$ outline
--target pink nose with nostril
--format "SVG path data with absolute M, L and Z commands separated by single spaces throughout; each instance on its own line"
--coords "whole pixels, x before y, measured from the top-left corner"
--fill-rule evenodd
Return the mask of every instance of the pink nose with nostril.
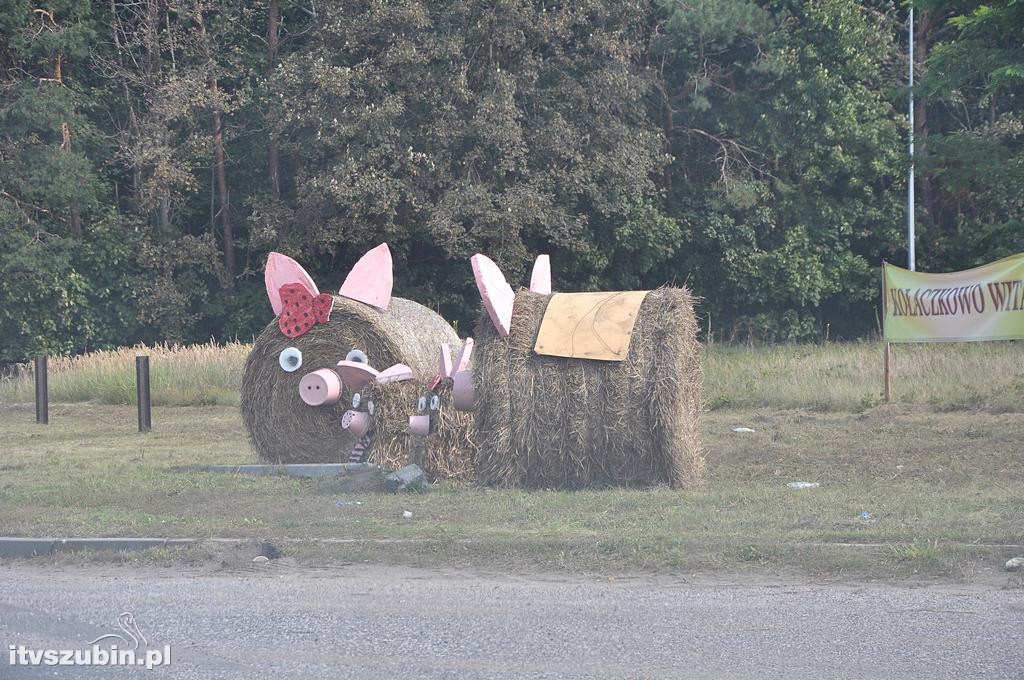
M 349 430 L 358 437 L 365 435 L 369 428 L 370 420 L 370 415 L 366 412 L 360 412 L 349 410 L 342 416 L 342 425 L 343 429 Z
M 429 434 L 430 428 L 430 416 L 428 415 L 409 416 L 409 433 L 415 436 L 425 436 Z
M 308 405 L 312 406 L 329 405 L 338 401 L 342 391 L 342 382 L 337 373 L 330 369 L 319 369 L 304 376 L 300 381 L 299 386 L 300 398 Z

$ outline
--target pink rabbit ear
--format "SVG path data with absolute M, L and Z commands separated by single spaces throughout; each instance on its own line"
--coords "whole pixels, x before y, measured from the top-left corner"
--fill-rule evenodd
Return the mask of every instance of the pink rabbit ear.
M 549 295 L 552 291 L 550 260 L 549 255 L 544 254 L 538 256 L 533 267 L 530 285 L 530 290 L 534 292 Z
M 320 294 L 316 285 L 303 267 L 290 257 L 277 252 L 270 252 L 265 267 L 265 282 L 267 293 L 275 315 L 280 315 L 283 308 L 283 304 L 280 294 L 280 287 L 290 283 L 299 283 L 306 287 L 312 296 Z
M 439 369 L 439 375 L 443 378 L 449 378 L 453 376 L 454 368 L 449 343 L 442 343 L 440 348 Z
M 501 336 L 508 336 L 510 328 L 515 295 L 498 266 L 487 257 L 481 254 L 476 254 L 471 259 L 472 268 L 483 303 L 495 327 Z
M 471 358 L 475 343 L 474 339 L 470 337 L 465 340 L 456 363 L 455 373 L 467 370 Z
M 385 310 L 389 307 L 393 285 L 392 257 L 386 242 L 368 252 L 356 263 L 340 288 L 339 295 Z

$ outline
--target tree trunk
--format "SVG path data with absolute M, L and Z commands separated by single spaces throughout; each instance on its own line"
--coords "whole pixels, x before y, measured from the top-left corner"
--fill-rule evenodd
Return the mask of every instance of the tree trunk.
M 70 210 L 70 216 L 69 225 L 73 236 L 78 237 L 82 237 L 82 229 L 80 213 L 73 206 Z M 66 152 L 70 153 L 71 149 L 71 135 L 69 123 L 65 122 L 62 125 L 62 150 Z
M 224 250 L 224 260 L 227 290 L 232 290 L 234 286 L 235 272 L 235 258 L 230 210 L 229 193 L 226 177 L 222 119 L 222 111 L 218 90 L 218 83 L 211 51 L 206 31 L 201 8 L 197 5 L 195 11 L 201 45 L 209 69 L 208 88 L 212 98 L 213 123 L 214 171 L 219 201 L 219 212 Z
M 77 238 L 82 236 L 81 218 L 79 212 L 71 206 L 69 224 L 72 235 Z M 61 149 L 67 153 L 71 153 L 71 132 L 69 124 L 67 121 L 61 123 L 62 140 Z M 58 85 L 63 86 L 62 75 L 62 52 L 58 47 L 55 57 L 53 79 Z
M 219 103 L 215 103 L 213 112 L 215 171 L 220 208 L 219 212 L 225 253 L 225 270 L 227 278 L 227 289 L 233 289 L 235 274 L 235 259 L 230 211 L 229 194 L 226 177 L 223 139 L 222 112 Z M 216 96 L 217 90 L 217 78 L 211 74 L 209 82 L 210 89 Z
M 279 18 L 279 0 L 270 0 L 268 12 L 267 40 L 268 48 L 268 64 L 267 69 L 269 83 L 272 79 L 276 66 L 279 38 L 278 34 Z M 280 196 L 279 165 L 279 154 L 278 143 L 276 135 L 268 123 L 269 136 L 268 145 L 268 179 L 274 201 L 279 200 Z
M 170 223 L 170 197 L 165 193 L 159 200 L 158 225 L 158 232 L 161 238 L 168 238 L 172 237 Z

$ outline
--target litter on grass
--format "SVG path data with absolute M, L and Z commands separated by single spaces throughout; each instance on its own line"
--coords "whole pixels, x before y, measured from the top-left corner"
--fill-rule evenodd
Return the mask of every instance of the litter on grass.
M 816 482 L 796 481 L 787 484 L 787 487 L 794 489 L 803 489 L 816 488 L 820 486 L 820 484 Z

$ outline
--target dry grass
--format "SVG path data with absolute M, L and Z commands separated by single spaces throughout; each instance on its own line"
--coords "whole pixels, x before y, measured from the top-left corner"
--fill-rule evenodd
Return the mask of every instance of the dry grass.
M 783 345 L 752 348 L 717 344 L 703 350 L 702 358 L 706 403 L 712 410 L 736 408 L 810 409 L 820 411 L 861 411 L 882 402 L 882 344 L 875 342 L 858 343 L 815 345 Z M 150 354 L 154 404 L 163 405 L 237 404 L 244 363 L 251 345 L 211 343 L 189 347 L 163 346 L 129 348 L 74 357 L 50 359 L 50 403 L 89 401 L 111 404 L 134 404 L 134 357 L 138 354 Z M 1024 342 L 894 346 L 893 402 L 924 405 L 943 410 L 1024 411 Z M 14 377 L 0 380 L 0 405 L 33 401 L 31 367 L 25 364 Z
M 815 345 L 782 345 L 754 348 L 718 345 L 704 350 L 705 391 L 710 408 L 799 408 L 823 411 L 860 411 L 883 401 L 883 344 L 876 342 L 855 343 Z M 1024 411 L 1024 342 L 993 342 L 989 343 L 893 345 L 893 403 L 925 405 L 944 410 Z
M 185 405 L 238 405 L 242 370 L 251 345 L 234 342 L 219 344 L 211 342 L 206 344 L 186 346 L 160 344 L 151 346 L 143 345 L 70 357 L 51 357 L 48 361 L 48 383 L 51 403 L 93 401 L 106 404 L 134 404 L 136 399 L 135 376 L 135 357 L 148 354 L 150 361 L 152 398 L 154 406 Z M 35 399 L 30 363 L 16 367 L 14 376 L 0 380 L 0 404 L 27 403 Z

